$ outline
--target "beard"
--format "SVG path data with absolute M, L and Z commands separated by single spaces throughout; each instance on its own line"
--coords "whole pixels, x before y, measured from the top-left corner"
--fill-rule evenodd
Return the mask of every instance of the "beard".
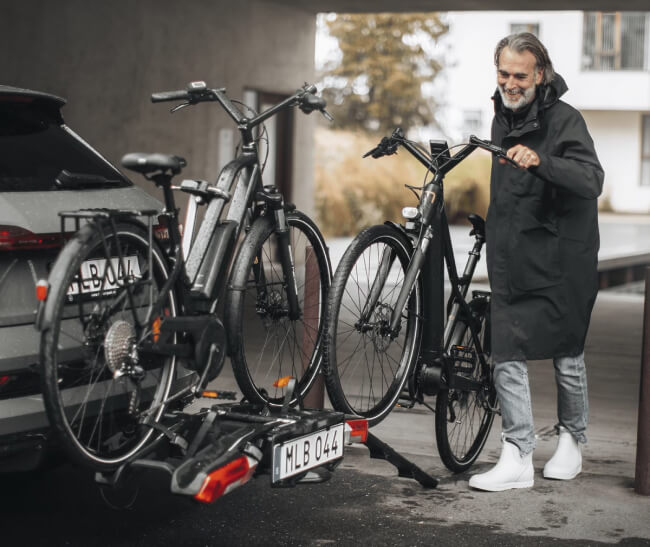
M 505 85 L 498 85 L 498 89 L 502 99 L 503 104 L 505 107 L 514 111 L 521 109 L 533 101 L 536 94 L 536 84 L 534 84 L 530 87 L 523 90 L 521 88 L 517 87 L 507 90 Z M 514 98 L 515 95 L 511 94 L 509 91 L 519 92 L 518 98 Z

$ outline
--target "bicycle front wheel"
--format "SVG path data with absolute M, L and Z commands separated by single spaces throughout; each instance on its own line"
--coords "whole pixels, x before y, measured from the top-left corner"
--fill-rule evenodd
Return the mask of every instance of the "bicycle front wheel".
M 331 268 L 326 247 L 320 231 L 308 217 L 297 210 L 286 214 L 289 231 L 290 254 L 294 265 L 299 316 L 291 319 L 287 294 L 288 281 L 284 274 L 275 223 L 268 217 L 260 217 L 253 224 L 243 243 L 233 268 L 225 305 L 225 315 L 229 346 L 235 377 L 246 399 L 250 402 L 278 406 L 284 402 L 285 386 L 277 380 L 290 376 L 297 380 L 291 405 L 304 396 L 312 385 L 320 369 L 326 300 L 331 280 Z
M 465 319 L 460 318 L 451 339 L 451 347 L 460 346 L 458 355 L 465 358 L 455 362 L 451 373 L 479 382 L 482 386 L 478 390 L 444 389 L 438 393 L 436 402 L 435 425 L 436 438 L 439 454 L 445 466 L 453 472 L 463 472 L 472 465 L 480 453 L 488 437 L 494 418 L 494 410 L 497 398 L 490 371 L 482 369 L 470 329 Z M 476 314 L 476 319 L 480 326 L 479 337 L 486 359 L 489 360 L 489 303 L 476 299 L 470 302 L 470 307 Z
M 330 399 L 336 410 L 365 417 L 372 426 L 385 418 L 395 405 L 418 355 L 422 312 L 422 292 L 419 277 L 404 309 L 399 311 L 402 318 L 397 334 L 389 332 L 389 325 L 409 264 L 411 245 L 407 237 L 388 225 L 377 225 L 364 230 L 353 241 L 346 251 L 336 271 L 329 300 L 328 311 L 326 354 L 327 358 L 327 386 Z
M 79 463 L 104 471 L 113 469 L 138 453 L 153 436 L 152 423 L 160 420 L 165 407 L 161 403 L 169 392 L 174 375 L 175 359 L 141 351 L 142 345 L 159 335 L 160 318 L 151 317 L 150 310 L 160 294 L 167 275 L 165 259 L 156 241 L 151 247 L 146 227 L 133 223 L 116 224 L 114 231 L 109 224 L 92 223 L 87 225 L 68 242 L 57 259 L 49 278 L 50 287 L 46 305 L 47 317 L 41 337 L 41 348 L 43 397 L 49 420 L 69 456 Z M 163 300 L 162 314 L 176 316 L 176 302 L 171 291 Z

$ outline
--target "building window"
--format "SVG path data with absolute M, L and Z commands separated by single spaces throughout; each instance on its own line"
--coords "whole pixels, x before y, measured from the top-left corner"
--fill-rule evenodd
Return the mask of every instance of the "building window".
M 539 23 L 510 23 L 510 33 L 513 34 L 525 32 L 531 33 L 538 37 L 539 37 Z
M 583 58 L 582 65 L 584 70 L 641 70 L 646 69 L 646 43 L 648 35 L 648 14 L 644 12 L 617 12 L 613 13 L 597 12 L 585 12 L 583 30 Z
M 643 186 L 650 186 L 650 114 L 644 114 L 642 117 L 642 132 L 641 155 L 641 173 L 640 184 Z

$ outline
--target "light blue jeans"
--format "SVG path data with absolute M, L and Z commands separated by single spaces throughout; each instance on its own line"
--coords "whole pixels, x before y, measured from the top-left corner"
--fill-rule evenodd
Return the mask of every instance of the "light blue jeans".
M 525 361 L 508 361 L 495 364 L 494 378 L 502 415 L 502 423 L 504 440 L 511 442 L 519 448 L 522 455 L 526 455 L 534 450 L 536 444 L 535 437 L 527 365 Z M 562 426 L 568 430 L 578 442 L 585 443 L 588 412 L 587 384 L 584 353 L 574 357 L 554 358 L 555 375 L 557 388 L 557 404 L 558 426 Z

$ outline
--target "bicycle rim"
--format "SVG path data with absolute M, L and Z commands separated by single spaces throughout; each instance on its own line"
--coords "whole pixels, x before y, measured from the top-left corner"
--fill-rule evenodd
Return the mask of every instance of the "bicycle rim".
M 324 242 L 316 227 L 301 213 L 293 212 L 286 216 L 294 265 L 300 316 L 294 320 L 289 317 L 286 282 L 284 277 L 273 223 L 259 223 L 253 225 L 251 247 L 244 252 L 242 269 L 237 274 L 238 280 L 231 284 L 243 287 L 234 294 L 230 308 L 229 338 L 233 343 L 233 368 L 239 385 L 248 400 L 261 404 L 282 405 L 287 387 L 286 378 L 291 377 L 297 380 L 292 403 L 303 397 L 312 385 L 321 364 L 325 304 L 330 283 L 330 267 Z
M 175 370 L 175 358 L 164 358 L 142 350 L 142 343 L 160 336 L 159 328 L 162 317 L 147 319 L 151 304 L 156 300 L 167 275 L 163 256 L 155 244 L 152 251 L 153 275 L 149 275 L 149 244 L 146 232 L 134 226 L 117 227 L 117 237 L 108 230 L 104 230 L 104 241 L 97 230 L 76 237 L 62 254 L 54 269 L 63 273 L 58 289 L 51 291 L 51 297 L 56 298 L 52 326 L 44 334 L 44 397 L 49 416 L 68 453 L 79 462 L 100 469 L 113 468 L 137 454 L 153 435 L 153 429 L 143 423 L 159 421 L 165 406 L 160 404 L 169 393 Z M 164 304 L 163 315 L 176 315 L 176 303 L 171 292 Z M 118 245 L 123 258 L 118 258 Z
M 392 337 L 387 329 L 409 262 L 408 244 L 389 227 L 375 226 L 361 233 L 350 246 L 337 270 L 333 284 L 328 325 L 329 393 L 336 409 L 366 417 L 373 426 L 383 419 L 394 407 L 418 353 L 421 309 L 421 288 L 418 280 L 402 314 L 402 322 L 397 336 Z M 363 311 L 367 309 L 368 296 L 380 270 L 379 265 L 386 252 L 395 252 L 395 258 L 385 276 L 379 295 L 370 315 L 362 319 Z
M 489 408 L 494 408 L 496 401 L 496 392 L 481 368 L 479 360 L 475 355 L 473 368 L 465 362 L 457 361 L 454 367 L 457 373 L 467 378 L 484 383 L 483 387 L 477 391 L 466 391 L 455 389 L 442 390 L 437 394 L 435 423 L 438 448 L 442 461 L 449 470 L 456 472 L 461 472 L 469 468 L 479 455 L 488 437 L 494 418 L 494 412 Z M 462 333 L 456 344 L 472 350 L 474 346 L 470 329 L 461 322 L 460 327 Z M 485 319 L 480 334 L 482 342 L 485 334 Z

